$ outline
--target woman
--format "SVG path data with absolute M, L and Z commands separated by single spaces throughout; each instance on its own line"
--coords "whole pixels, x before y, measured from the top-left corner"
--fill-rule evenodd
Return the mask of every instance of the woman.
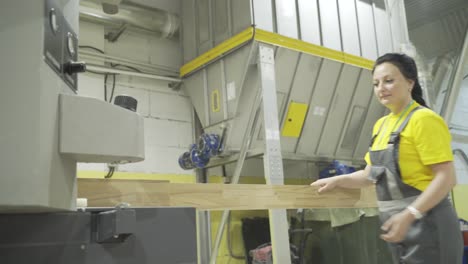
M 373 77 L 374 92 L 379 102 L 390 110 L 390 114 L 378 120 L 374 126 L 370 148 L 365 158 L 367 165 L 364 170 L 316 181 L 310 185 L 319 187 L 318 192 L 330 191 L 336 187 L 358 188 L 375 183 L 383 233 L 380 238 L 388 242 L 394 263 L 455 264 L 462 263 L 463 244 L 456 214 L 447 198 L 448 194 L 456 183 L 452 153 L 450 144 L 451 138 L 447 126 L 441 117 L 427 108 L 422 96 L 422 90 L 417 78 L 417 68 L 413 59 L 403 54 L 389 53 L 378 58 L 372 71 Z

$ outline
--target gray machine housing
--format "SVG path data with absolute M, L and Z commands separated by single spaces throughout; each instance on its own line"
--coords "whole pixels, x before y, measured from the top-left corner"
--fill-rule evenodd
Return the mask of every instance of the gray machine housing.
M 76 162 L 111 162 L 116 163 L 140 161 L 144 159 L 143 118 L 134 112 L 93 98 L 77 96 L 77 73 L 84 70 L 84 64 L 76 63 L 77 53 L 79 0 L 17 0 L 3 2 L 0 11 L 0 56 L 2 63 L 0 74 L 2 95 L 0 99 L 0 122 L 2 129 L 0 136 L 0 167 L 2 171 L 0 178 L 0 264 L 12 264 L 41 263 L 48 264 L 77 263 L 127 264 L 134 263 L 197 264 L 196 208 L 100 208 L 75 211 L 76 195 Z
M 76 95 L 77 83 L 77 72 L 84 70 L 84 64 L 77 63 L 79 1 L 69 0 L 18 0 L 16 1 L 3 1 L 0 10 L 0 56 L 2 63 L 0 74 L 1 83 L 0 110 L 0 122 L 2 129 L 0 135 L 0 167 L 2 171 L 0 187 L 0 212 L 41 212 L 67 210 L 74 210 L 76 201 L 76 162 L 136 162 L 144 159 L 143 118 L 136 113 L 105 102 Z

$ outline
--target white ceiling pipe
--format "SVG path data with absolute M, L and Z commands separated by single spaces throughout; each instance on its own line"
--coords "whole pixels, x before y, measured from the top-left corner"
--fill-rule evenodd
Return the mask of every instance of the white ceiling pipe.
M 126 24 L 132 27 L 148 31 L 160 33 L 162 37 L 170 38 L 178 34 L 180 23 L 178 16 L 159 9 L 150 8 L 146 9 L 137 5 L 133 5 L 129 2 L 122 2 L 119 6 L 118 13 L 112 15 L 104 12 L 101 5 L 95 2 L 88 0 L 84 1 L 80 1 L 80 18 L 95 22 L 119 26 Z
M 177 83 L 183 81 L 179 78 L 176 78 L 147 73 L 143 73 L 131 71 L 123 70 L 96 65 L 87 65 L 86 69 L 90 71 L 94 71 L 103 73 L 118 74 L 122 74 L 130 76 L 134 76 L 138 77 L 154 79 L 166 81 L 175 82 Z
M 98 61 L 113 63 L 126 64 L 124 65 L 140 68 L 159 71 L 163 71 L 172 72 L 178 75 L 179 71 L 178 69 L 162 65 L 156 64 L 151 64 L 142 62 L 135 60 L 120 57 L 111 55 L 94 52 L 87 51 L 83 49 L 79 49 L 79 56 L 86 57 L 88 60 L 91 59 Z

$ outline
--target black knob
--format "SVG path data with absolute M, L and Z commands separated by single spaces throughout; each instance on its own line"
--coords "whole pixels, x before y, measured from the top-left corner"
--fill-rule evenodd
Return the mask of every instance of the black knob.
M 86 70 L 86 63 L 84 62 L 78 62 L 70 61 L 64 65 L 64 72 L 70 75 L 77 73 L 85 72 Z
M 131 111 L 136 112 L 137 106 L 137 101 L 135 98 L 128 96 L 124 95 L 120 95 L 115 97 L 114 104 L 122 107 Z

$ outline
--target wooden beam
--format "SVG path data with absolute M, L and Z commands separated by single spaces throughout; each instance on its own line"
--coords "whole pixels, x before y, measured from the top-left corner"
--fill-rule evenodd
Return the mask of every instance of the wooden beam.
M 376 207 L 375 188 L 360 189 L 339 189 L 323 194 L 317 194 L 317 188 L 306 185 L 276 185 L 254 184 L 187 184 L 160 182 L 145 180 L 90 179 L 78 179 L 78 197 L 88 199 L 88 207 L 113 207 L 120 203 L 128 203 L 134 207 L 161 207 L 165 206 L 176 207 L 193 207 L 204 210 L 246 210 L 269 209 L 320 208 L 329 208 Z

